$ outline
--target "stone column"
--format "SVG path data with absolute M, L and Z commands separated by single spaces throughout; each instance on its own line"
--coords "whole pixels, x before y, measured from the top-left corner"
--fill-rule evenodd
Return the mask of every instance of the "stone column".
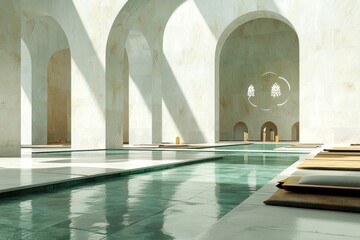
M 8 156 L 13 157 L 20 156 L 20 104 L 21 100 L 20 93 L 20 85 L 21 81 L 20 72 L 21 60 L 20 56 L 21 50 L 21 8 L 19 0 L 0 0 L 0 81 L 0 157 L 4 157 Z

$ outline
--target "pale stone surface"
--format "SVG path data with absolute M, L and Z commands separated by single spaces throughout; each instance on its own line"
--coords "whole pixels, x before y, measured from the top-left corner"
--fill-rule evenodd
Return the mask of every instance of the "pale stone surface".
M 32 80 L 31 76 L 32 76 L 31 56 L 29 50 L 23 40 L 21 42 L 21 145 L 32 145 L 32 137 L 31 133 L 32 125 L 32 86 Z
M 299 62 L 298 51 L 298 40 L 295 32 L 289 26 L 278 20 L 270 19 L 258 19 L 249 22 L 241 26 L 230 34 L 223 47 L 220 62 L 220 140 L 234 140 L 234 126 L 240 121 L 246 123 L 249 134 L 249 139 L 254 140 L 259 140 L 263 129 L 262 126 L 265 122 L 271 121 L 276 125 L 278 135 L 281 140 L 296 140 L 291 134 L 292 126 L 299 121 L 299 77 L 298 66 Z M 281 95 L 278 97 L 271 97 L 271 86 L 276 83 L 280 86 Z M 247 94 L 250 85 L 254 87 L 254 96 L 249 98 Z
M 48 116 L 47 112 L 48 98 L 47 100 L 48 92 L 47 80 L 48 78 L 48 64 L 51 56 L 56 52 L 65 48 L 69 48 L 69 44 L 63 31 L 57 22 L 52 18 L 48 16 L 38 16 L 38 17 L 24 21 L 22 25 L 22 37 L 31 54 L 31 92 L 32 114 L 28 117 L 32 117 L 32 128 L 30 132 L 32 139 L 32 144 L 48 144 L 47 135 L 47 123 Z M 28 111 L 29 107 L 23 105 L 22 107 Z
M 61 26 L 68 40 L 72 57 L 71 68 L 72 89 L 77 89 L 72 98 L 72 143 L 75 148 L 94 148 L 119 147 L 133 135 L 134 142 L 174 142 L 176 136 L 189 143 L 215 142 L 220 139 L 220 68 L 220 58 L 224 43 L 233 31 L 246 22 L 258 18 L 270 18 L 279 20 L 293 28 L 299 40 L 299 100 L 300 142 L 359 142 L 357 123 L 360 115 L 354 108 L 359 95 L 357 89 L 359 44 L 356 40 L 359 33 L 360 4 L 356 1 L 320 0 L 310 4 L 305 0 L 289 1 L 274 0 L 270 1 L 259 0 L 243 2 L 231 0 L 208 1 L 204 0 L 168 1 L 161 0 L 145 1 L 94 0 L 91 4 L 84 0 L 48 1 L 47 0 L 22 1 L 23 16 L 27 23 L 35 16 L 50 16 Z M 33 112 L 39 112 L 33 118 L 33 128 L 40 137 L 32 136 L 39 142 L 43 142 L 45 124 L 43 118 L 46 102 L 43 95 L 46 89 L 41 86 L 32 91 L 40 99 L 33 107 Z M 131 41 L 129 31 L 141 33 L 143 41 L 129 54 L 143 59 L 138 61 L 132 57 L 128 59 L 126 41 Z M 45 63 L 41 48 L 46 38 L 38 36 L 39 53 L 35 53 L 24 38 L 32 55 L 33 64 Z M 291 127 L 296 118 L 292 113 L 288 125 L 278 123 L 283 139 L 290 139 Z M 44 70 L 39 65 L 31 75 L 44 78 Z M 137 79 L 130 79 L 129 91 L 126 86 L 130 74 Z M 146 41 L 146 56 L 140 54 Z M 238 101 L 239 96 L 234 96 L 233 101 Z M 129 117 L 126 113 L 130 103 Z M 295 100 L 293 106 L 297 108 Z
M 52 55 L 49 61 L 47 79 L 48 92 L 47 105 L 47 112 L 48 116 L 47 121 L 47 139 L 48 143 L 69 143 L 71 140 L 71 85 L 70 52 L 68 48 L 57 52 Z
M 117 108 L 120 104 L 113 105 L 110 94 L 106 95 L 107 84 L 117 90 L 117 87 L 105 81 L 105 53 L 107 38 L 113 22 L 117 14 L 127 1 L 95 1 L 90 4 L 86 1 L 80 0 L 76 1 L 23 1 L 23 8 L 26 16 L 36 16 L 49 15 L 55 19 L 62 27 L 68 40 L 72 57 L 71 68 L 72 89 L 76 89 L 76 94 L 72 94 L 71 114 L 72 118 L 72 146 L 78 148 L 105 148 L 106 145 L 110 147 L 121 146 L 122 142 L 121 135 L 122 134 L 120 124 L 110 124 L 115 123 L 114 119 L 120 119 Z M 112 120 L 107 122 L 106 114 Z M 114 96 L 118 101 L 119 97 Z M 110 93 L 111 87 L 107 92 Z M 106 106 L 107 102 L 111 105 Z M 115 94 L 119 95 L 119 91 Z
M 20 0 L 1 0 L 0 3 L 0 157 L 8 156 L 12 157 L 16 156 L 20 156 L 20 114 L 21 94 L 20 90 L 21 78 L 21 61 L 20 57 L 21 45 L 21 38 L 20 34 L 21 24 Z
M 136 144 L 143 143 L 148 144 L 152 143 L 152 68 L 152 58 L 149 45 L 143 34 L 139 31 L 131 30 L 128 36 L 126 47 L 129 64 L 129 144 Z
M 167 107 L 163 106 L 163 141 L 174 141 L 176 136 L 180 136 L 183 141 L 187 143 L 193 143 L 212 142 L 216 141 L 214 133 L 215 127 L 215 89 L 214 74 L 215 70 L 214 65 L 215 60 L 211 53 L 216 46 L 216 41 L 205 20 L 194 2 L 190 1 L 186 1 L 179 6 L 169 19 L 164 34 L 164 56 L 165 56 L 163 68 L 164 79 L 163 84 L 163 99 Z

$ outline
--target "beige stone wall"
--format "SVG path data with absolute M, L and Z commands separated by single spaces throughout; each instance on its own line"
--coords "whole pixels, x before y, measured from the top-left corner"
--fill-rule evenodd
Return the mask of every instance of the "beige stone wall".
M 61 26 L 67 36 L 72 55 L 72 87 L 77 91 L 72 100 L 72 143 L 74 148 L 90 148 L 121 147 L 123 140 L 123 123 L 116 121 L 123 118 L 124 77 L 128 77 L 123 60 L 127 35 L 130 30 L 141 30 L 148 42 L 153 61 L 152 86 L 152 110 L 159 109 L 152 113 L 153 132 L 162 132 L 162 141 L 173 142 L 178 135 L 187 143 L 215 142 L 219 140 L 220 122 L 220 70 L 220 53 L 224 42 L 235 28 L 250 20 L 262 17 L 274 18 L 285 22 L 295 30 L 299 39 L 299 65 L 299 70 L 300 140 L 306 142 L 343 143 L 358 142 L 360 134 L 359 121 L 360 115 L 356 109 L 356 103 L 359 98 L 359 73 L 358 69 L 360 45 L 358 40 L 359 32 L 360 6 L 357 0 L 319 0 L 310 4 L 306 0 L 288 1 L 275 0 L 263 1 L 218 0 L 174 1 L 94 0 L 91 4 L 83 0 L 60 1 L 56 0 L 22 1 L 22 8 L 25 17 L 37 14 L 53 17 Z M 259 128 L 265 120 L 272 121 L 278 125 L 281 139 L 289 139 L 290 131 L 281 133 L 282 129 L 290 129 L 296 118 L 293 113 L 287 111 L 280 123 L 269 117 L 255 124 L 255 130 L 248 130 L 258 135 Z M 43 65 L 42 48 L 41 43 L 47 39 L 42 36 L 34 40 L 35 49 L 26 42 L 32 54 L 32 60 L 38 70 Z M 46 111 L 40 110 L 34 117 L 33 126 L 46 124 L 40 121 Z M 154 8 L 146 9 L 146 14 L 142 13 L 144 5 L 155 2 Z M 238 119 L 230 116 L 226 119 L 233 119 L 227 124 L 232 128 Z M 43 90 L 40 84 L 33 93 L 39 96 Z M 45 106 L 45 101 L 41 97 L 36 107 Z M 37 132 L 44 133 L 40 126 L 33 133 Z M 257 121 L 259 112 L 251 121 Z M 42 77 L 42 72 L 32 74 Z M 128 116 L 130 126 L 133 116 Z M 295 103 L 288 102 L 284 107 L 290 105 Z M 165 4 L 174 4 L 172 8 Z M 142 66 L 136 66 L 138 71 Z M 238 103 L 237 99 L 231 101 Z M 147 91 L 146 97 L 150 97 Z
M 31 119 L 31 127 L 26 124 L 22 126 L 26 130 L 27 134 L 24 138 L 32 140 L 26 144 L 44 144 L 48 143 L 47 136 L 47 120 L 48 116 L 47 111 L 47 88 L 48 68 L 49 60 L 54 53 L 70 47 L 65 34 L 58 22 L 53 18 L 49 16 L 36 16 L 35 18 L 31 18 L 26 21 L 23 21 L 21 28 L 22 35 L 21 36 L 29 51 L 31 58 L 27 60 L 24 51 L 22 58 L 31 69 L 29 70 L 23 69 L 22 78 L 29 84 L 22 84 L 23 89 L 31 95 L 31 108 L 26 104 L 21 105 L 23 117 Z
M 20 30 L 21 28 L 20 1 L 16 0 L 0 0 L 0 157 L 15 156 L 20 156 L 20 103 L 21 99 L 20 94 L 20 84 L 21 80 L 20 73 L 21 62 L 20 55 L 21 43 Z
M 49 60 L 47 81 L 48 85 L 48 108 L 47 112 L 48 116 L 48 134 L 47 138 L 49 143 L 69 143 L 71 140 L 71 66 L 70 49 L 64 49 L 53 54 Z
M 220 140 L 234 140 L 234 127 L 239 122 L 245 122 L 248 128 L 250 140 L 260 140 L 261 126 L 266 122 L 270 121 L 276 124 L 281 140 L 292 140 L 291 131 L 292 125 L 299 121 L 299 49 L 297 35 L 290 26 L 278 20 L 267 18 L 262 18 L 250 21 L 240 26 L 234 31 L 230 35 L 223 46 L 220 59 Z M 280 87 L 281 96 L 277 97 L 271 97 L 271 88 L 276 82 Z M 255 89 L 255 96 L 249 99 L 247 95 L 249 85 L 253 85 Z M 290 84 L 290 90 L 286 82 L 286 81 Z

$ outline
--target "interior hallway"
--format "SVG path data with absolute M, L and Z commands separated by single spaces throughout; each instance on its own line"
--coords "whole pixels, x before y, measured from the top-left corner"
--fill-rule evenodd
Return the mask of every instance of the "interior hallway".
M 170 149 L 163 151 L 148 151 L 141 149 L 130 151 L 116 151 L 106 154 L 102 151 L 86 151 L 58 153 L 52 149 L 23 149 L 23 157 L 18 159 L 10 158 L 1 162 L 0 170 L 1 194 L 3 194 L 3 201 L 7 201 L 6 192 L 13 191 L 14 195 L 19 197 L 23 194 L 31 192 L 55 192 L 62 189 L 72 189 L 87 183 L 113 176 L 123 176 L 133 173 L 138 173 L 170 168 L 179 165 L 207 161 L 220 161 L 223 152 L 210 149 L 179 150 L 175 152 Z M 328 171 L 297 170 L 296 165 L 304 159 L 317 153 L 320 149 L 289 150 L 284 148 L 279 148 L 276 152 L 290 156 L 291 152 L 308 152 L 308 154 L 302 154 L 300 159 L 252 195 L 210 227 L 204 230 L 196 239 L 247 239 L 251 240 L 255 238 L 261 239 L 265 236 L 269 239 L 281 239 L 285 240 L 292 239 L 359 239 L 360 231 L 357 227 L 359 218 L 358 214 L 332 211 L 278 207 L 265 205 L 262 203 L 276 191 L 276 181 L 285 178 L 290 175 L 330 174 L 360 176 L 360 172 Z

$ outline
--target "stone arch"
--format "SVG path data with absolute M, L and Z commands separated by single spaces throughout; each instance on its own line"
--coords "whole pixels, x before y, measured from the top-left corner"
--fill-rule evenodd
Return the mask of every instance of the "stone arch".
M 246 122 L 251 121 L 253 126 L 249 126 L 249 132 L 254 134 L 249 136 L 252 139 L 258 139 L 257 129 L 260 123 L 267 119 L 279 120 L 277 118 L 281 119 L 281 116 L 274 112 L 279 112 L 280 106 L 284 105 L 283 103 L 289 102 L 286 106 L 289 108 L 294 109 L 292 115 L 295 121 L 299 119 L 299 39 L 294 27 L 285 17 L 275 12 L 262 10 L 247 13 L 237 18 L 229 24 L 219 36 L 215 52 L 215 87 L 216 109 L 216 115 L 215 120 L 221 136 L 226 136 L 229 131 L 229 127 L 224 131 L 221 126 L 228 126 L 229 122 L 242 116 L 240 120 Z M 246 98 L 247 89 L 243 86 L 241 93 L 228 99 L 222 97 L 220 90 L 221 88 L 221 72 L 220 70 L 221 66 L 231 66 L 231 63 L 221 65 L 221 55 L 224 45 L 229 37 L 236 31 L 239 31 L 240 27 L 244 26 L 249 23 L 257 21 L 269 21 L 278 22 L 287 27 L 292 36 L 291 43 L 295 44 L 294 52 L 295 60 L 290 63 L 294 66 L 287 72 L 291 72 L 291 76 L 295 76 L 293 79 L 296 83 L 292 91 L 293 96 L 290 97 L 290 86 L 286 80 L 284 81 L 288 87 L 288 98 L 279 104 L 273 104 L 277 107 L 276 111 L 270 111 L 274 116 L 269 116 L 269 111 L 272 108 L 265 107 L 252 112 L 250 104 L 240 102 Z M 287 139 L 291 139 L 291 134 L 290 130 L 281 130 L 282 136 Z M 237 109 L 232 109 L 231 114 L 224 112 L 219 112 L 226 107 L 229 108 L 235 108 Z M 281 126 L 285 125 L 286 129 L 290 129 L 290 122 L 282 123 L 281 121 Z M 254 118 L 252 115 L 257 114 L 261 114 L 264 113 L 262 119 L 257 117 Z M 229 118 L 226 123 L 220 123 L 224 117 Z M 235 86 L 233 82 L 230 88 L 232 92 Z M 229 73 L 232 77 L 234 79 L 235 74 Z M 241 44 L 237 43 L 237 47 L 241 48 Z M 247 76 L 240 75 L 241 79 Z M 284 79 L 281 75 L 278 79 Z M 268 70 L 264 70 L 264 72 L 268 72 Z M 254 66 L 255 68 L 260 66 Z
M 239 122 L 235 124 L 234 129 L 234 140 L 238 140 L 242 141 L 243 140 L 247 140 L 245 139 L 244 138 L 244 134 L 245 132 L 248 133 L 248 128 L 246 124 L 247 123 L 241 122 Z
M 114 21 L 111 28 L 107 39 L 106 52 L 106 63 L 105 72 L 107 97 L 106 98 L 106 109 L 112 109 L 112 111 L 107 111 L 106 116 L 106 134 L 107 138 L 106 143 L 107 147 L 118 147 L 123 145 L 123 142 L 130 142 L 131 136 L 129 116 L 128 111 L 130 111 L 128 105 L 124 105 L 129 103 L 129 95 L 130 84 L 129 79 L 130 67 L 134 76 L 139 77 L 134 68 L 134 64 L 141 59 L 141 54 L 136 54 L 136 47 L 139 43 L 136 39 L 140 40 L 140 44 L 146 42 L 138 30 L 133 32 L 134 35 L 138 34 L 133 40 L 131 33 L 129 39 L 129 34 L 141 12 L 147 6 L 148 2 L 140 1 L 128 1 L 119 12 Z M 128 136 L 124 137 L 124 131 Z M 129 63 L 133 63 L 131 67 Z M 125 49 L 128 48 L 129 52 Z
M 70 48 L 67 36 L 62 27 L 55 18 L 44 13 L 44 15 L 33 15 L 28 21 L 24 21 L 22 25 L 22 37 L 28 48 L 32 59 L 31 83 L 31 101 L 32 111 L 31 144 L 48 144 L 48 87 L 48 68 L 49 60 L 54 53 L 64 49 L 68 49 Z M 67 60 L 68 64 L 70 64 L 70 56 Z
M 278 128 L 276 124 L 270 121 L 267 121 L 269 122 L 265 122 L 261 127 L 260 132 L 260 139 L 264 140 L 263 138 L 265 133 L 266 138 L 265 136 L 266 141 L 273 141 L 275 140 L 275 136 L 278 136 Z

